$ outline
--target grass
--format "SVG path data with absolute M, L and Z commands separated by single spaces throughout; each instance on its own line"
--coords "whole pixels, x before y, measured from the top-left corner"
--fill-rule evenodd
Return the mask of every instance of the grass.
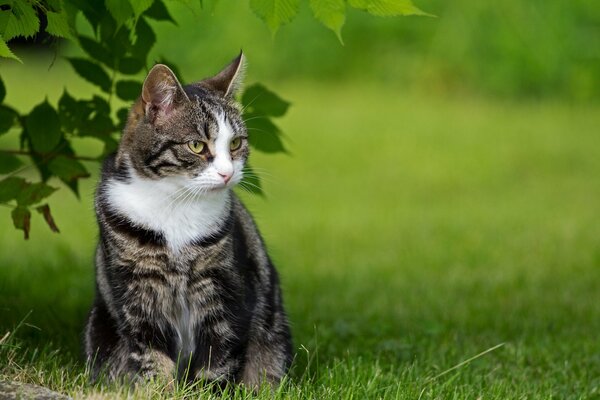
M 256 398 L 323 399 L 413 399 L 600 398 L 600 202 L 600 149 L 597 132 L 600 116 L 598 106 L 574 106 L 559 102 L 519 103 L 470 98 L 439 98 L 365 84 L 338 86 L 290 83 L 277 87 L 295 102 L 282 124 L 293 156 L 253 155 L 253 164 L 263 172 L 268 200 L 244 196 L 262 230 L 281 275 L 297 351 L 295 366 L 287 382 L 274 393 L 262 392 Z M 81 202 L 63 189 L 50 202 L 62 233 L 51 234 L 34 215 L 32 238 L 26 242 L 10 225 L 9 209 L 0 212 L 0 339 L 0 374 L 0 378 L 41 384 L 76 397 L 107 398 L 179 398 L 212 396 L 203 388 L 176 388 L 170 392 L 157 382 L 132 390 L 117 386 L 88 386 L 79 351 L 81 328 L 93 294 L 93 251 L 97 234 L 92 212 L 93 178 L 83 185 Z M 233 399 L 252 397 L 240 388 L 230 388 Z

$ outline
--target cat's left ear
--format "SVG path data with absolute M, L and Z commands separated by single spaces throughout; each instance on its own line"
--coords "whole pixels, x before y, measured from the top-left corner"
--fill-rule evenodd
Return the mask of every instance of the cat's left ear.
M 242 85 L 245 71 L 245 57 L 242 51 L 229 65 L 228 65 L 220 72 L 216 75 L 200 82 L 201 85 L 206 86 L 222 95 L 224 97 L 233 98 Z
M 144 82 L 141 96 L 143 103 L 144 112 L 150 121 L 162 120 L 168 117 L 176 107 L 189 100 L 181 85 L 170 68 L 162 64 L 156 64 L 150 71 Z

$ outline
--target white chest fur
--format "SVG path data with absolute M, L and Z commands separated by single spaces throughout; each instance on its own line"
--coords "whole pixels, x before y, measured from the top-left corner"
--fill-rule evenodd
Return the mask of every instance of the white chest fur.
M 209 237 L 218 231 L 228 214 L 230 199 L 228 190 L 213 191 L 199 195 L 194 195 L 193 191 L 185 188 L 185 181 L 181 178 L 164 178 L 160 180 L 151 180 L 142 178 L 134 175 L 128 183 L 114 180 L 107 185 L 107 199 L 112 208 L 128 218 L 137 225 L 163 234 L 169 247 L 176 252 L 184 246 L 195 240 Z

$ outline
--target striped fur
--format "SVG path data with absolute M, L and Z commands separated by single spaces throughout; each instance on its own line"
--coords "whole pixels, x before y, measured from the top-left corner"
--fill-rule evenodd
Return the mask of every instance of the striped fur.
M 85 328 L 85 353 L 95 378 L 104 374 L 111 379 L 169 378 L 205 379 L 223 382 L 239 382 L 255 387 L 265 381 L 276 384 L 286 372 L 291 362 L 291 337 L 282 301 L 278 278 L 253 219 L 230 188 L 242 178 L 242 168 L 248 156 L 246 131 L 238 109 L 233 102 L 232 88 L 238 87 L 242 61 L 240 57 L 214 78 L 181 88 L 168 68 L 155 67 L 147 79 L 142 96 L 132 108 L 118 152 L 104 162 L 95 204 L 100 236 L 96 254 L 96 297 Z M 190 140 L 203 141 L 207 144 L 205 154 L 195 154 L 186 146 Z M 242 138 L 242 144 L 238 150 L 229 151 L 229 142 L 236 137 Z

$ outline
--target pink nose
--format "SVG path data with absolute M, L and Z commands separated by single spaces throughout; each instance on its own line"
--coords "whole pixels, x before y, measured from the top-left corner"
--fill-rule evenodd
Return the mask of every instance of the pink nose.
M 224 182 L 224 183 L 228 183 L 232 176 L 231 174 L 224 174 L 219 172 L 219 175 L 223 178 Z

